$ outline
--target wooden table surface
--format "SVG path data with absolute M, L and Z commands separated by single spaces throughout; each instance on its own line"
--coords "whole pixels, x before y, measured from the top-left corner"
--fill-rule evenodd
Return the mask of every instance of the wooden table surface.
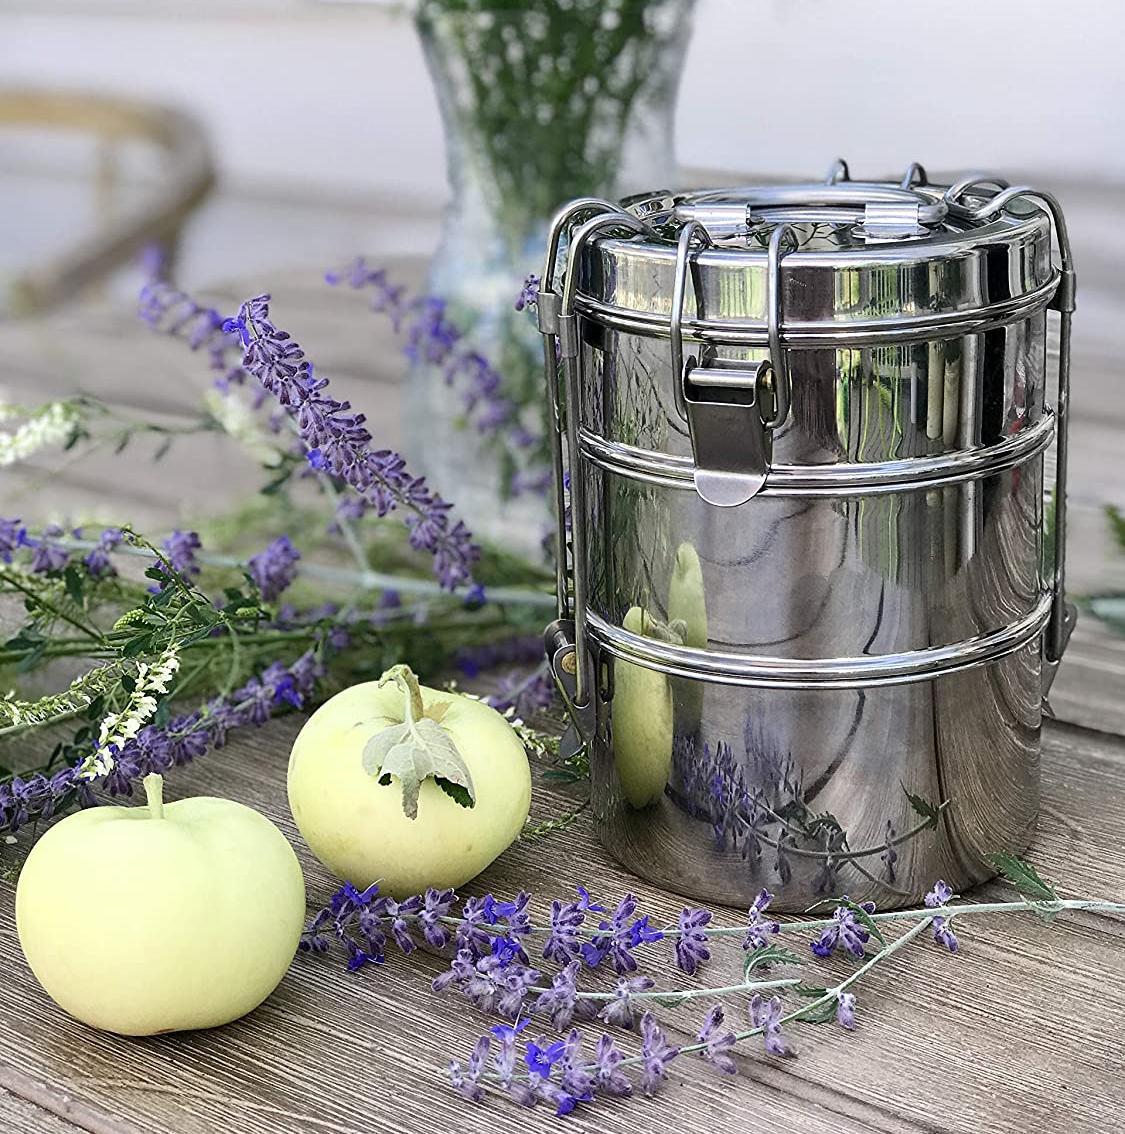
M 684 1058 L 672 1066 L 672 1086 L 661 1098 L 587 1108 L 567 1121 L 582 1130 L 654 1129 L 659 1122 L 681 1131 L 938 1132 L 1111 1131 L 1125 1129 L 1125 925 L 1120 919 L 1082 914 L 1045 927 L 1031 916 L 983 918 L 963 925 L 961 952 L 951 957 L 927 942 L 908 948 L 863 981 L 857 1031 L 807 1026 L 793 1032 L 800 1057 L 779 1062 L 747 1044 L 736 1079 L 720 1078 L 701 1062 Z M 500 1102 L 475 1108 L 450 1091 L 440 1070 L 451 1055 L 463 1057 L 491 1022 L 451 994 L 436 996 L 428 987 L 441 962 L 422 953 L 348 975 L 337 960 L 299 956 L 278 991 L 250 1017 L 218 1030 L 137 1040 L 97 1033 L 73 1021 L 48 1001 L 26 967 L 16 939 L 10 876 L 0 892 L 0 1132 L 114 1134 L 345 1134 L 546 1129 L 557 1121 L 545 1107 L 527 1114 Z M 1044 728 L 1042 821 L 1030 858 L 1069 895 L 1125 898 L 1125 642 L 1087 618 L 1081 623 L 1051 699 L 1058 717 Z M 1125 505 L 1118 455 L 1125 422 L 1115 316 L 1125 298 L 1117 267 L 1125 248 L 1106 246 L 1093 221 L 1125 203 L 1125 193 L 1060 188 L 1078 238 L 1082 312 L 1077 323 L 1071 580 L 1083 594 L 1123 584 L 1125 556 L 1113 560 L 1099 508 L 1107 501 Z M 209 378 L 179 346 L 147 334 L 119 307 L 102 301 L 0 329 L 0 387 L 18 401 L 81 388 L 174 420 Z M 0 515 L 134 522 L 161 531 L 206 509 L 228 506 L 254 479 L 253 467 L 212 438 L 170 455 L 154 475 L 140 453 L 52 471 L 47 463 L 5 473 L 0 488 Z M 275 300 L 323 371 L 363 408 L 379 407 L 382 436 L 393 430 L 399 369 L 393 349 L 357 300 L 323 292 L 311 267 L 282 274 Z M 235 737 L 227 747 L 168 777 L 168 795 L 219 794 L 259 807 L 292 839 L 306 872 L 310 908 L 325 902 L 335 885 L 298 838 L 286 807 L 283 776 L 298 717 Z M 514 846 L 471 888 L 506 894 L 528 888 L 541 911 L 578 881 L 611 900 L 634 889 L 647 912 L 675 915 L 681 902 L 628 876 L 606 856 L 582 819 L 568 833 Z M 565 812 L 574 797 L 536 774 L 533 820 Z M 689 1036 L 702 1013 L 689 1008 L 662 1010 L 674 1036 Z M 721 952 L 711 971 L 738 973 L 738 956 Z M 21 849 L 6 851 L 13 872 Z

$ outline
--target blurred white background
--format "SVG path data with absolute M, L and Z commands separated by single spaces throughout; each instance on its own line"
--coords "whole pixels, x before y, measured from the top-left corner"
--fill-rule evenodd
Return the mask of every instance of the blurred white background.
M 959 5 L 880 0 L 700 0 L 678 112 L 678 158 L 688 166 L 819 176 L 838 152 L 847 156 L 856 174 L 886 174 L 917 158 L 934 171 L 983 167 L 1040 178 L 1125 180 L 1120 116 L 1125 106 L 1125 69 L 1121 66 L 1125 5 L 1117 0 L 987 0 Z M 196 112 L 210 130 L 226 182 L 239 190 L 281 196 L 313 189 L 345 203 L 407 194 L 420 206 L 439 204 L 444 194 L 444 162 L 438 111 L 406 8 L 399 3 L 320 3 L 311 0 L 1 0 L 0 5 L 0 82 L 95 88 L 177 103 Z

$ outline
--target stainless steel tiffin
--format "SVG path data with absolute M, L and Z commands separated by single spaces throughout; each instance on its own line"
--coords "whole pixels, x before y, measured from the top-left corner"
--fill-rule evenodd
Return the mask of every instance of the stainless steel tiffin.
M 825 182 L 572 202 L 552 226 L 538 304 L 551 416 L 558 529 L 558 619 L 546 630 L 547 652 L 579 740 L 590 748 L 594 819 L 605 846 L 633 872 L 692 897 L 745 906 L 765 887 L 779 909 L 797 910 L 842 893 L 886 907 L 917 901 L 939 876 L 959 890 L 994 873 L 989 855 L 1025 849 L 1036 825 L 1042 705 L 1075 619 L 1064 593 L 1069 349 L 1076 283 L 1063 214 L 1050 194 L 977 175 L 934 186 L 917 164 L 895 182 L 854 182 L 839 161 Z M 1057 385 L 1048 390 L 1048 311 L 1059 312 Z M 1044 483 L 1045 455 L 1056 441 L 1050 489 Z

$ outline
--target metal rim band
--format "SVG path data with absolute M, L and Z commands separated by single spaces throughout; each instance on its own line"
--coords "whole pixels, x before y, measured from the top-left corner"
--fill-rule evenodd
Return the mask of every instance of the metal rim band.
M 698 679 L 720 684 L 772 688 L 827 689 L 854 689 L 925 681 L 994 662 L 1019 650 L 1040 636 L 1051 614 L 1052 594 L 1045 590 L 1032 610 L 1011 624 L 957 643 L 882 656 L 820 659 L 789 659 L 747 654 L 720 653 L 696 648 L 676 646 L 640 636 L 609 623 L 591 611 L 588 615 L 588 629 L 595 641 L 613 657 L 671 676 Z
M 976 333 L 1022 320 L 1047 308 L 1058 287 L 1061 276 L 1056 270 L 1045 284 L 1020 296 L 988 305 L 941 313 L 925 313 L 897 319 L 810 322 L 788 321 L 782 329 L 781 341 L 787 347 L 848 347 L 932 339 L 947 331 L 961 335 Z M 671 320 L 663 315 L 623 308 L 579 293 L 574 296 L 575 310 L 592 321 L 609 328 L 654 337 L 668 337 Z M 766 324 L 753 324 L 742 321 L 683 318 L 683 338 L 712 345 L 743 346 L 769 346 Z
M 772 465 L 759 496 L 803 496 L 834 497 L 928 489 L 983 478 L 1023 463 L 1047 449 L 1054 435 L 1055 415 L 1048 409 L 1036 424 L 989 447 L 934 456 L 868 464 L 845 464 L 821 466 Z M 694 466 L 691 458 L 661 453 L 611 441 L 586 430 L 580 430 L 580 454 L 591 464 L 625 478 L 676 488 L 693 489 Z

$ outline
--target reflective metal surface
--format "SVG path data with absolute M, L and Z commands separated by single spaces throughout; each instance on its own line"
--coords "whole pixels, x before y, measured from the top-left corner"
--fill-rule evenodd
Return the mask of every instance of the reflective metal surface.
M 579 202 L 569 249 L 560 285 L 550 256 L 540 314 L 561 470 L 568 469 L 573 526 L 560 568 L 560 620 L 548 633 L 548 651 L 577 728 L 592 748 L 594 814 L 607 847 L 637 873 L 694 897 L 746 905 L 764 885 L 784 910 L 844 892 L 888 906 L 917 900 L 939 875 L 958 889 L 989 875 L 988 853 L 1025 848 L 1035 824 L 1041 697 L 1069 633 L 1061 553 L 1045 557 L 1043 454 L 1059 427 L 1056 531 L 1065 532 L 1065 428 L 1074 272 L 1058 202 L 1035 191 L 974 175 L 949 188 L 930 186 L 916 164 L 894 183 L 851 182 L 842 162 L 825 184 L 632 198 L 624 215 L 599 202 Z M 1049 405 L 1045 344 L 1048 305 L 1063 313 L 1057 401 Z M 1052 233 L 1059 240 L 1061 265 L 1052 265 Z M 553 250 L 571 225 L 561 220 Z
M 1040 703 L 1038 643 L 1032 643 L 997 662 L 917 683 L 846 690 L 785 690 L 731 687 L 673 678 L 616 662 L 610 701 L 599 702 L 592 768 L 595 816 L 604 845 L 631 870 L 663 886 L 706 901 L 746 906 L 763 886 L 775 893 L 775 907 L 800 911 L 821 898 L 843 894 L 887 907 L 916 902 L 939 876 L 960 890 L 993 874 L 984 857 L 1000 848 L 1023 850 L 1033 835 L 1038 803 Z M 911 805 L 906 793 L 945 806 L 935 829 Z

